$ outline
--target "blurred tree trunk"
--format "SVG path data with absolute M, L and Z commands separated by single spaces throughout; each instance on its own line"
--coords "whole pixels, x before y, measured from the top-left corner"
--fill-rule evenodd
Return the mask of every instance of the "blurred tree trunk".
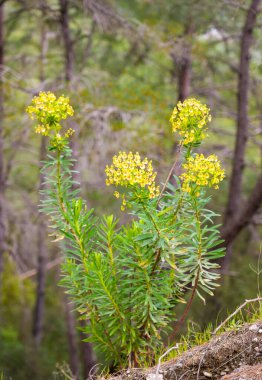
M 233 167 L 230 182 L 229 194 L 227 207 L 225 215 L 225 223 L 231 222 L 231 219 L 236 217 L 237 211 L 238 211 L 242 196 L 242 190 L 243 174 L 245 163 L 244 161 L 246 145 L 248 138 L 248 104 L 249 82 L 249 76 L 250 50 L 252 42 L 252 36 L 256 21 L 260 0 L 253 0 L 247 13 L 245 22 L 242 33 L 240 51 L 240 59 L 238 73 L 237 109 L 237 128 L 235 146 L 233 161 Z
M 4 161 L 4 155 L 3 150 L 4 146 L 3 135 L 4 106 L 4 98 L 3 75 L 4 53 L 4 4 L 0 4 L 0 295 L 1 293 L 1 276 L 3 269 L 3 256 L 5 248 L 5 233 L 4 214 L 4 210 L 5 184 Z
M 171 56 L 173 63 L 172 74 L 173 80 L 176 79 L 177 83 L 177 91 L 178 95 L 177 100 L 182 102 L 190 96 L 191 74 L 191 68 L 192 64 L 191 59 L 191 40 L 193 32 L 193 25 L 191 21 L 191 17 L 189 15 L 189 21 L 188 19 L 184 27 L 184 31 L 181 40 L 182 40 L 181 44 L 178 48 L 176 43 L 172 52 L 171 51 Z
M 69 345 L 69 350 L 70 368 L 75 380 L 79 379 L 80 372 L 78 356 L 78 339 L 76 331 L 76 325 L 74 311 L 72 304 L 66 294 L 65 295 L 65 310 L 67 326 L 67 333 Z
M 96 372 L 94 368 L 97 362 L 96 359 L 91 343 L 82 341 L 81 346 L 80 346 L 83 363 L 83 373 L 84 379 L 88 379 L 91 372 L 95 376 Z M 85 327 L 89 322 L 86 320 L 81 320 L 80 322 L 81 328 L 82 326 L 83 331 L 81 331 L 81 339 L 83 340 L 87 338 L 85 331 L 84 333 Z M 94 369 L 93 370 L 93 371 L 90 370 Z
M 190 96 L 191 76 L 191 42 L 190 40 L 192 36 L 193 31 L 193 27 L 191 22 L 187 22 L 184 28 L 183 41 L 181 50 L 178 54 L 175 50 L 171 54 L 173 62 L 173 78 L 177 78 L 177 88 L 178 96 L 177 101 L 183 101 Z M 175 141 L 172 146 L 171 151 L 172 156 L 176 155 L 178 148 L 177 142 Z M 179 166 L 177 165 L 175 174 L 177 175 L 181 174 L 178 171 Z M 173 177 L 171 177 L 171 182 L 173 181 Z
M 248 199 L 241 208 L 240 212 L 237 219 L 233 219 L 231 223 L 226 225 L 222 230 L 222 237 L 225 241 L 226 246 L 230 245 L 238 235 L 250 222 L 252 218 L 256 213 L 260 207 L 262 202 L 262 173 L 258 179 Z
M 69 87 L 70 85 L 73 74 L 73 45 L 71 40 L 69 24 L 69 18 L 68 14 L 69 4 L 68 0 L 60 0 L 60 18 L 61 32 L 63 40 L 64 48 L 64 63 L 65 79 Z M 70 366 L 74 379 L 78 379 L 80 372 L 78 356 L 78 338 L 76 332 L 76 325 L 75 316 L 72 305 L 69 299 L 66 295 L 65 297 L 65 306 L 67 326 L 68 343 L 69 347 L 70 362 Z
M 47 230 L 45 222 L 42 215 L 40 213 L 39 217 L 38 228 L 37 244 L 38 252 L 37 275 L 37 280 L 36 301 L 34 310 L 33 327 L 33 334 L 35 341 L 37 347 L 41 344 L 43 329 L 44 309 L 45 287 L 46 269 L 47 253 L 47 249 L 45 241 L 47 234 Z M 44 136 L 41 140 L 40 155 L 40 159 L 42 162 L 45 157 L 46 149 L 46 141 Z M 39 180 L 39 187 L 42 191 L 44 187 L 44 177 L 42 173 L 40 173 Z
M 190 40 L 192 35 L 193 29 L 192 23 L 190 22 L 185 26 L 184 37 L 185 41 L 182 47 L 182 54 L 180 58 L 180 62 L 177 64 L 178 72 L 178 101 L 182 102 L 189 97 L 190 93 L 191 75 L 191 44 Z
M 38 260 L 37 265 L 37 278 L 36 301 L 34 310 L 33 325 L 33 334 L 35 341 L 37 347 L 40 346 L 42 338 L 43 332 L 44 307 L 45 291 L 46 266 L 47 256 L 47 248 L 45 242 L 47 234 L 47 230 L 44 218 L 40 212 L 39 217 L 37 237 Z M 45 45 L 46 47 L 45 12 L 45 0 L 40 0 L 40 5 L 42 16 L 40 52 L 40 68 L 39 72 L 40 82 L 43 83 L 45 78 L 44 69 L 46 50 Z M 46 138 L 42 136 L 40 148 L 40 163 L 44 160 L 46 152 Z M 44 189 L 44 176 L 40 170 L 39 177 L 39 189 L 40 191 Z
M 246 15 L 245 23 L 242 32 L 240 46 L 240 57 L 238 73 L 237 109 L 237 126 L 235 146 L 233 160 L 233 166 L 230 180 L 228 201 L 225 213 L 224 225 L 222 233 L 227 241 L 227 253 L 222 262 L 222 267 L 227 270 L 232 254 L 232 238 L 235 233 L 229 232 L 232 226 L 237 224 L 238 219 L 241 212 L 242 200 L 243 175 L 245 163 L 245 151 L 248 138 L 248 104 L 249 82 L 249 76 L 250 50 L 252 43 L 252 38 L 253 32 L 256 22 L 260 0 L 252 0 Z M 235 232 L 238 230 L 234 227 Z M 244 223 L 238 223 L 242 225 Z
M 187 50 L 187 54 L 182 58 L 183 60 L 179 66 L 178 71 L 178 101 L 179 101 L 183 102 L 185 99 L 189 97 L 190 91 L 190 84 L 191 76 L 190 78 L 191 72 L 191 62 L 190 51 L 188 47 Z
M 67 82 L 71 82 L 73 74 L 73 60 L 74 56 L 73 51 L 73 45 L 72 40 L 70 35 L 69 22 L 68 9 L 69 11 L 69 1 L 67 0 L 60 0 L 60 19 L 62 35 L 64 43 L 64 47 L 65 69 L 65 78 Z
M 69 0 L 60 0 L 60 17 L 61 29 L 64 45 L 64 61 L 65 79 L 69 88 L 70 88 L 73 77 L 74 56 L 73 45 L 70 31 L 69 20 Z M 75 315 L 72 311 L 70 314 L 70 308 L 72 309 L 71 305 L 67 305 L 67 315 L 68 337 L 70 355 L 71 369 L 74 375 L 79 376 L 80 373 L 77 350 L 77 341 Z M 94 354 L 91 343 L 81 341 L 80 348 L 84 364 L 83 366 L 84 376 L 87 377 L 91 369 L 95 364 Z M 78 151 L 77 136 L 71 141 L 71 146 L 74 158 L 77 159 L 77 155 L 76 152 Z M 73 121 L 69 122 L 71 127 L 76 129 Z M 74 180 L 77 180 L 75 172 L 74 174 Z M 65 302 L 69 302 L 68 297 Z M 84 339 L 84 335 L 80 338 Z M 90 33 L 93 33 L 92 29 Z

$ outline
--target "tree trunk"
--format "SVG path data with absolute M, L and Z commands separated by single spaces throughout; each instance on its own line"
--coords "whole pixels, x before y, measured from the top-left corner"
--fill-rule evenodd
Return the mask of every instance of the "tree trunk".
M 237 129 L 233 161 L 233 165 L 231 177 L 230 179 L 228 200 L 224 220 L 224 231 L 232 230 L 231 234 L 223 232 L 226 237 L 227 245 L 227 252 L 221 263 L 224 270 L 228 269 L 233 251 L 232 242 L 235 236 L 236 228 L 232 229 L 232 224 L 239 225 L 244 223 L 237 222 L 239 213 L 241 212 L 242 193 L 243 175 L 244 169 L 245 151 L 248 138 L 248 104 L 249 82 L 249 73 L 250 51 L 252 40 L 252 36 L 256 21 L 260 0 L 252 0 L 251 4 L 247 12 L 245 23 L 242 31 L 240 51 L 240 58 L 238 74 L 237 108 Z
M 4 27 L 3 22 L 4 24 L 4 4 L 1 4 L 0 7 L 0 295 L 1 293 L 1 276 L 3 269 L 3 256 L 5 248 L 5 235 L 4 212 L 4 208 L 5 186 L 4 159 L 3 152 L 3 148 L 4 143 L 3 138 L 3 131 L 4 109 L 4 98 L 3 77 L 2 79 L 3 74 L 4 54 L 4 38 L 3 33 Z
M 33 321 L 33 336 L 35 340 L 36 346 L 39 347 L 41 343 L 43 332 L 44 307 L 45 289 L 46 268 L 47 254 L 47 248 L 45 242 L 47 234 L 47 230 L 44 218 L 41 213 L 39 214 L 38 231 L 37 242 L 38 252 L 37 275 L 36 304 L 35 302 Z M 45 78 L 44 72 L 45 54 L 46 35 L 45 26 L 45 0 L 40 0 L 40 5 L 42 12 L 41 39 L 40 66 L 39 72 L 40 82 L 43 83 Z M 46 149 L 46 138 L 43 136 L 41 140 L 40 151 L 40 163 L 45 159 Z M 39 176 L 39 189 L 40 191 L 44 189 L 44 175 L 40 171 Z
M 188 98 L 190 94 L 191 74 L 191 48 L 190 41 L 187 40 L 191 37 L 192 29 L 192 25 L 185 27 L 184 39 L 185 38 L 187 39 L 186 40 L 182 49 L 183 49 L 182 56 L 180 57 L 180 61 L 178 65 L 178 101 L 184 102 L 183 101 L 187 98 Z
M 183 57 L 183 63 L 182 61 L 178 70 L 178 101 L 179 101 L 183 102 L 185 99 L 189 97 L 190 91 L 190 84 L 191 76 L 190 78 L 191 70 L 191 59 L 188 50 L 188 52 L 187 56 Z
M 67 326 L 67 330 L 68 342 L 69 352 L 70 368 L 72 373 L 74 377 L 73 380 L 78 380 L 79 378 L 80 371 L 79 367 L 78 354 L 78 340 L 76 332 L 76 326 L 74 312 L 72 305 L 72 304 L 66 295 L 65 296 L 65 310 Z
M 33 323 L 33 334 L 35 341 L 37 347 L 41 344 L 43 330 L 44 308 L 45 286 L 46 270 L 47 250 L 45 242 L 46 236 L 47 235 L 46 230 L 47 230 L 45 222 L 43 217 L 40 213 L 39 217 L 38 230 L 38 237 L 37 241 L 38 251 L 37 277 L 36 303 L 35 305 Z M 44 160 L 46 149 L 46 142 L 45 137 L 42 137 L 41 143 L 40 154 L 40 161 Z M 41 191 L 44 187 L 44 177 L 42 172 L 39 177 L 39 185 Z
M 83 340 L 87 337 L 84 331 L 85 327 L 89 322 L 85 320 L 80 320 L 80 324 L 83 330 L 81 333 L 81 336 L 82 342 L 80 347 L 83 365 L 83 375 L 84 379 L 88 379 L 90 375 L 95 375 L 96 373 L 95 369 L 96 361 L 95 355 L 93 350 L 92 348 L 92 344 L 88 342 L 83 342 Z
M 190 96 L 191 74 L 191 45 L 189 40 L 191 37 L 193 30 L 192 23 L 187 23 L 184 30 L 184 35 L 183 37 L 185 40 L 182 47 L 182 51 L 178 58 L 175 53 L 171 54 L 173 61 L 173 75 L 177 77 L 177 87 L 178 97 L 177 101 L 183 101 Z M 177 142 L 174 142 L 172 146 L 171 151 L 172 156 L 175 156 L 176 152 L 177 152 L 178 148 Z M 177 166 L 174 174 L 178 175 L 182 174 L 178 172 L 179 165 Z M 173 177 L 171 177 L 171 182 L 173 181 Z
M 72 40 L 70 31 L 69 22 L 68 9 L 69 11 L 69 4 L 68 0 L 60 0 L 60 17 L 61 29 L 64 46 L 64 63 L 65 79 L 67 83 L 68 89 L 70 89 L 71 83 L 73 76 L 73 59 L 74 57 Z M 73 157 L 77 160 L 75 147 L 76 143 L 76 139 L 71 141 L 71 148 L 73 153 Z M 74 122 L 71 120 L 69 120 L 69 126 L 74 129 Z
M 72 80 L 73 68 L 73 44 L 71 39 L 69 25 L 68 8 L 69 4 L 68 0 L 60 0 L 60 19 L 62 34 L 63 39 L 64 43 L 64 47 L 65 67 L 65 78 L 68 83 Z
M 184 29 L 183 40 L 184 40 L 181 48 L 181 52 L 178 54 L 175 52 L 171 54 L 173 62 L 173 76 L 177 78 L 177 85 L 178 97 L 177 101 L 183 101 L 190 96 L 191 74 L 191 65 L 192 67 L 191 58 L 191 41 L 190 41 L 193 31 L 193 26 L 192 22 L 191 22 L 187 22 Z
M 236 218 L 238 209 L 240 209 L 242 190 L 244 163 L 246 145 L 248 137 L 248 103 L 249 81 L 249 73 L 250 51 L 252 40 L 252 36 L 256 21 L 260 0 L 252 0 L 250 7 L 247 13 L 246 18 L 241 37 L 240 58 L 238 74 L 237 108 L 237 132 L 236 137 L 232 172 L 230 180 L 228 203 L 225 214 L 225 224 L 231 223 L 232 219 Z
M 255 186 L 248 199 L 245 203 L 240 212 L 237 219 L 233 219 L 232 223 L 225 225 L 222 229 L 222 237 L 225 241 L 224 245 L 228 246 L 228 245 L 232 243 L 237 236 L 243 229 L 245 227 L 249 224 L 252 218 L 258 210 L 261 205 L 262 201 L 262 173 L 257 181 Z

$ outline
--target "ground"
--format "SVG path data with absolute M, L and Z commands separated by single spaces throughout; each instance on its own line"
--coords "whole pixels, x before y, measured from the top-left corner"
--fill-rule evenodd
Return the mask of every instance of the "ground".
M 214 336 L 209 342 L 191 349 L 179 356 L 160 365 L 158 377 L 156 376 L 157 368 L 129 370 L 110 378 L 110 380 L 206 380 L 210 379 L 219 380 L 262 380 L 262 321 L 250 324 L 246 324 L 240 328 L 225 332 L 219 335 Z

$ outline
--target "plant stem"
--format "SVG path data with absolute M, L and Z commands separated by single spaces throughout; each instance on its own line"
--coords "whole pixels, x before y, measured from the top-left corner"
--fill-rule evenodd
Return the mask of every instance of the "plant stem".
M 56 181 L 56 186 L 58 198 L 58 202 L 63 216 L 65 220 L 66 225 L 70 228 L 71 233 L 73 234 L 74 238 L 78 245 L 81 253 L 83 265 L 86 273 L 90 272 L 89 271 L 86 262 L 86 253 L 82 242 L 77 235 L 74 227 L 75 227 L 73 223 L 70 223 L 70 219 L 66 218 L 67 212 L 67 208 L 64 202 L 62 187 L 61 166 L 61 151 L 57 149 L 57 157 L 56 164 L 57 162 Z M 102 343 L 107 345 L 115 354 L 118 358 L 119 362 L 121 362 L 121 358 L 118 352 L 114 347 L 114 345 L 105 326 L 104 326 L 96 306 L 91 304 L 94 315 L 96 322 L 103 326 L 103 330 L 104 334 L 107 338 L 107 343 L 102 339 L 100 335 L 94 333 L 97 331 L 93 328 L 93 333 L 96 335 L 97 339 L 101 341 Z
M 171 336 L 170 339 L 174 339 L 175 335 L 179 330 L 184 322 L 185 319 L 189 311 L 193 301 L 196 291 L 198 284 L 201 268 L 202 267 L 198 267 L 194 282 L 194 284 L 190 298 L 182 315 L 180 319 L 176 325 L 174 330 L 173 331 Z M 200 261 L 202 254 L 202 237 L 201 224 L 199 212 L 197 205 L 196 199 L 194 198 L 193 198 L 195 209 L 195 215 L 198 227 L 198 241 L 199 239 L 198 251 L 197 251 L 199 259 Z
M 170 170 L 163 186 L 162 189 L 158 198 L 157 205 L 156 207 L 158 207 L 160 201 L 166 188 L 169 181 L 175 168 L 177 164 L 178 160 L 181 150 L 181 146 L 177 149 L 175 160 Z

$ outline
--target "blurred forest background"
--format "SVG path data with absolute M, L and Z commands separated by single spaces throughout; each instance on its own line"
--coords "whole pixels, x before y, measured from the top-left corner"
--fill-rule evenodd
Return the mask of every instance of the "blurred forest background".
M 31 379 L 38 380 L 66 378 L 66 362 L 77 379 L 87 378 L 90 368 L 101 358 L 95 357 L 90 344 L 82 342 L 81 324 L 72 312 L 73 306 L 59 285 L 61 256 L 57 245 L 50 242 L 46 220 L 38 212 L 38 189 L 44 186 L 38 162 L 45 154 L 45 139 L 35 135 L 25 108 L 40 90 L 69 95 L 76 114 L 70 123 L 77 131 L 73 145 L 74 154 L 78 160 L 79 182 L 90 207 L 95 207 L 98 214 L 115 212 L 123 221 L 119 205 L 105 185 L 104 170 L 112 155 L 120 150 L 137 151 L 153 160 L 161 184 L 173 163 L 177 145 L 168 119 L 177 101 L 194 96 L 208 105 L 213 116 L 208 138 L 204 144 L 205 153 L 216 153 L 226 169 L 227 177 L 219 191 L 213 194 L 210 207 L 220 214 L 221 231 L 227 247 L 227 254 L 221 263 L 222 285 L 205 306 L 196 299 L 188 317 L 200 330 L 208 323 L 221 319 L 245 299 L 258 295 L 260 280 L 254 270 L 258 264 L 261 251 L 262 211 L 262 116 L 262 0 L 0 0 L 0 378 L 19 380 Z M 182 308 L 174 313 L 174 321 L 184 312 Z

